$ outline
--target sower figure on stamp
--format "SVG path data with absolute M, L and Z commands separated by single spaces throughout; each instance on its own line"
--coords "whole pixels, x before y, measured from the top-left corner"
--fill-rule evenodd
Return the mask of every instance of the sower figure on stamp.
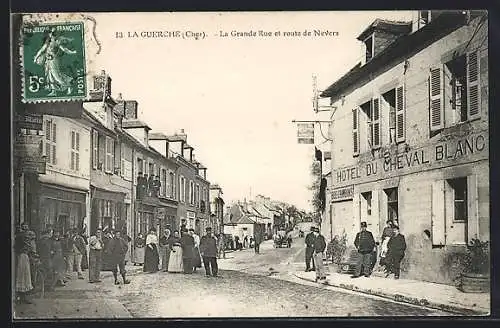
M 314 232 L 314 227 L 310 227 L 310 233 L 306 235 L 305 242 L 306 248 L 305 252 L 306 272 L 313 271 L 315 271 L 315 264 L 313 259 L 314 249 L 314 241 L 315 237 Z M 312 263 L 312 270 L 311 267 L 311 261 Z
M 201 237 L 200 244 L 200 250 L 204 265 L 207 277 L 213 276 L 216 277 L 218 276 L 217 253 L 217 239 L 213 236 L 211 227 L 207 227 L 205 235 Z
M 358 263 L 356 267 L 356 271 L 352 278 L 360 277 L 363 272 L 364 277 L 369 277 L 371 273 L 372 258 L 372 254 L 375 246 L 375 241 L 373 236 L 371 232 L 367 230 L 367 222 L 361 222 L 361 231 L 357 233 L 354 243 L 358 251 L 359 257 Z
M 118 267 L 124 283 L 129 285 L 130 281 L 126 279 L 125 261 L 125 257 L 128 250 L 128 242 L 123 238 L 120 230 L 116 230 L 113 239 L 110 240 L 107 250 L 109 253 L 109 258 L 111 262 L 112 270 L 114 278 L 115 285 L 119 285 L 118 276 Z

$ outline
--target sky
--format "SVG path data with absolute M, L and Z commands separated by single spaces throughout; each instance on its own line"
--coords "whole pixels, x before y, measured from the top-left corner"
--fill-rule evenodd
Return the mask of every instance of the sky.
M 207 179 L 222 186 L 226 203 L 255 197 L 260 194 L 295 205 L 300 209 L 311 210 L 311 191 L 307 189 L 311 182 L 310 167 L 315 145 L 297 144 L 297 126 L 291 120 L 323 120 L 328 118 L 328 113 L 315 114 L 312 109 L 312 74 L 316 75 L 319 90 L 324 89 L 337 80 L 358 62 L 361 56 L 361 43 L 355 38 L 377 18 L 410 21 L 411 12 L 393 12 L 359 11 L 353 12 L 194 13 L 96 13 L 91 15 L 96 19 L 96 36 L 101 46 L 99 54 L 88 53 L 93 59 L 92 70 L 105 70 L 112 77 L 112 94 L 116 97 L 120 92 L 124 99 L 139 101 L 139 118 L 151 127 L 153 132 L 174 133 L 184 128 L 188 143 L 193 146 L 196 158 L 207 167 Z M 205 38 L 141 38 L 141 32 L 173 31 L 205 33 Z M 283 36 L 284 31 L 301 33 L 315 30 L 339 32 L 337 36 Z M 231 37 L 231 31 L 246 32 L 271 31 L 273 36 Z M 322 137 L 316 134 L 316 144 L 325 149 L 328 145 Z M 229 36 L 221 38 L 220 31 L 227 32 Z M 117 32 L 121 32 L 124 38 L 116 38 Z M 275 31 L 280 31 L 282 36 L 275 36 Z

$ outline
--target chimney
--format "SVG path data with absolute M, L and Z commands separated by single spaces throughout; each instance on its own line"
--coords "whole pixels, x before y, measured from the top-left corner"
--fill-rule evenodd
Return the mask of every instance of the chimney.
M 138 102 L 134 100 L 129 100 L 131 101 L 124 101 L 125 111 L 125 119 L 137 119 L 138 103 Z
M 118 93 L 118 95 L 116 99 L 118 101 L 122 101 L 123 100 L 122 97 L 122 93 Z
M 183 135 L 185 134 L 184 129 L 180 129 L 180 134 Z

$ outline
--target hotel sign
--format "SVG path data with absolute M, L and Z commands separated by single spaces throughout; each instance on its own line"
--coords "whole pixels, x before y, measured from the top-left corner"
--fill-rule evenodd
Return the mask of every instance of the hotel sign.
M 333 189 L 332 192 L 331 198 L 331 202 L 335 202 L 348 200 L 352 200 L 354 195 L 354 185 L 350 185 L 345 187 Z
M 480 160 L 488 159 L 488 135 L 485 131 L 484 133 L 471 134 L 466 137 L 456 138 L 426 146 L 400 153 L 392 154 L 385 157 L 363 162 L 353 166 L 343 167 L 332 171 L 333 184 L 339 186 L 363 183 L 393 176 L 414 173 L 431 169 L 437 169 L 452 165 L 463 164 Z
M 42 114 L 30 113 L 18 114 L 20 113 L 16 114 L 16 121 L 17 127 L 22 129 L 39 130 L 43 130 L 43 116 Z

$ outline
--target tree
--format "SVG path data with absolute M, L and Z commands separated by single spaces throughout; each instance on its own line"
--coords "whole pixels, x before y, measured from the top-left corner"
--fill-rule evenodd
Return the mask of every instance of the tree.
M 313 161 L 310 167 L 310 172 L 312 179 L 312 183 L 309 188 L 312 193 L 312 197 L 311 201 L 313 209 L 313 221 L 318 224 L 322 223 L 321 222 L 321 214 L 323 207 L 322 201 L 320 196 L 321 176 L 321 162 L 317 161 L 313 156 Z

